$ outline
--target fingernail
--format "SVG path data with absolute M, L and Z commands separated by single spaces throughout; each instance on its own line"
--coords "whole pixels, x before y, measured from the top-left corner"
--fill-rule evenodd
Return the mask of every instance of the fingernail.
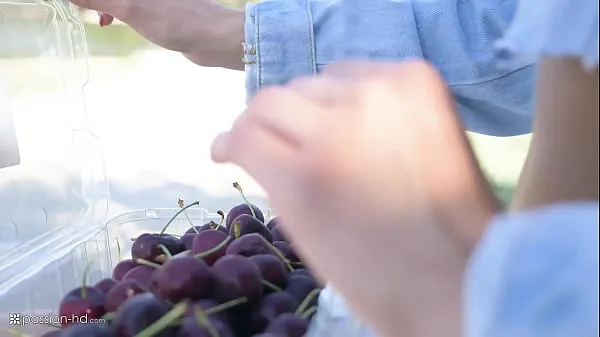
M 99 19 L 99 23 L 100 27 L 104 27 L 109 25 L 112 23 L 113 19 L 112 17 L 103 13 L 98 12 Z
M 213 142 L 211 148 L 211 154 L 212 160 L 218 163 L 224 163 L 228 161 L 228 143 L 229 133 L 225 132 L 218 135 Z

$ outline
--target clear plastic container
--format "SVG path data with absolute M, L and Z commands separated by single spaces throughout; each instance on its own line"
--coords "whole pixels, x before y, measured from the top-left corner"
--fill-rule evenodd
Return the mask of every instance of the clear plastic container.
M 90 129 L 87 120 L 83 90 L 88 79 L 86 42 L 82 25 L 73 14 L 68 2 L 52 0 L 0 0 L 0 313 L 46 308 L 48 298 L 58 296 L 56 287 L 75 277 L 72 270 L 57 272 L 48 265 L 60 266 L 74 246 L 105 226 L 108 201 L 108 187 L 99 140 Z
M 62 254 L 53 256 L 49 262 L 34 270 L 18 284 L 5 293 L 0 293 L 0 312 L 7 313 L 24 313 L 41 312 L 56 313 L 63 295 L 70 290 L 82 284 L 84 271 L 89 264 L 90 270 L 86 282 L 91 285 L 105 277 L 111 277 L 114 265 L 123 259 L 130 257 L 132 239 L 143 233 L 158 233 L 176 213 L 179 209 L 144 209 L 121 214 L 109 221 L 104 229 L 89 232 L 87 237 L 81 237 L 79 242 L 63 249 Z M 221 218 L 218 214 L 209 212 L 205 209 L 192 207 L 186 211 L 187 217 L 183 214 L 173 221 L 166 232 L 174 234 L 181 234 L 190 228 L 190 221 L 195 225 L 202 225 L 212 220 L 219 223 Z M 265 218 L 271 218 L 270 214 L 265 211 Z

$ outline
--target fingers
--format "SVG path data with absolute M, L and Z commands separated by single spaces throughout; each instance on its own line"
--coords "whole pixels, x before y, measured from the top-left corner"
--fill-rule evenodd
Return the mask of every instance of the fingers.
M 304 98 L 315 102 L 316 104 L 329 105 L 341 102 L 349 97 L 348 92 L 348 83 L 335 77 L 330 76 L 318 75 L 320 76 L 302 77 L 291 81 L 286 87 L 296 92 Z
M 323 117 L 322 108 L 316 101 L 302 95 L 298 92 L 284 87 L 272 87 L 264 89 L 253 99 L 245 113 L 250 119 L 268 129 L 290 144 L 300 148 L 307 139 L 311 139 L 320 130 Z
M 281 184 L 286 184 L 286 181 L 291 181 L 288 174 L 293 174 L 294 158 L 296 151 L 287 142 L 282 141 L 280 137 L 244 115 L 235 124 L 232 130 L 218 136 L 213 143 L 211 153 L 213 160 L 220 163 L 230 162 L 241 167 L 262 186 L 268 191 L 281 190 Z M 273 186 L 278 186 L 274 190 Z

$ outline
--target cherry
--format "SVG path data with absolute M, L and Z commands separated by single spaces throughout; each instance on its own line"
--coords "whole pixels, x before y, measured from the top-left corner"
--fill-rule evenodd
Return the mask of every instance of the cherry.
M 266 328 L 265 332 L 277 333 L 282 334 L 288 337 L 303 337 L 308 330 L 309 324 L 307 320 L 293 313 L 284 313 L 271 322 Z
M 284 241 L 277 241 L 277 240 L 273 242 L 273 246 L 279 250 L 285 258 L 290 259 L 290 257 L 294 257 L 296 256 L 294 252 L 293 252 L 289 243 Z
M 262 276 L 263 280 L 267 281 L 279 287 L 285 287 L 287 284 L 287 275 L 286 268 L 282 261 L 276 256 L 271 254 L 260 254 L 249 257 L 250 261 L 256 264 L 260 271 Z
M 278 217 L 273 217 L 266 225 L 266 226 L 269 230 L 273 230 L 273 228 L 277 227 L 279 225 L 279 221 L 280 222 Z
M 152 281 L 152 287 L 159 296 L 171 302 L 176 303 L 184 299 L 192 299 L 209 298 L 212 292 L 214 280 L 209 266 L 202 260 L 189 255 L 172 259 L 167 261 L 164 265 L 157 269 Z
M 231 209 L 228 213 L 225 222 L 228 233 L 234 219 L 243 214 L 251 215 L 252 216 L 264 223 L 265 220 L 262 211 L 256 206 L 251 204 L 246 197 L 239 183 L 235 182 L 233 186 L 239 193 L 244 201 L 244 203 L 236 206 Z
M 208 265 L 212 265 L 220 258 L 225 255 L 227 246 L 223 245 L 222 247 L 219 246 L 229 237 L 221 231 L 215 230 L 205 230 L 196 235 L 193 241 L 191 253 L 195 255 L 202 254 L 202 258 Z M 210 254 L 203 254 L 203 253 L 210 251 Z M 220 248 L 213 250 L 218 247 Z
M 273 240 L 277 241 L 281 241 L 290 242 L 290 241 L 287 236 L 287 235 L 284 230 L 281 226 L 275 226 L 274 228 L 270 230 L 272 235 Z
M 116 312 L 112 325 L 118 337 L 132 337 L 143 331 L 161 318 L 169 313 L 169 308 L 166 304 L 151 293 L 145 293 L 132 297 L 123 303 Z M 175 327 L 168 327 L 153 335 L 155 337 L 171 337 L 175 332 Z
M 112 276 L 115 281 L 120 281 L 127 272 L 135 267 L 139 266 L 136 262 L 131 259 L 126 259 L 121 261 L 114 267 L 113 271 Z
M 182 321 L 178 336 L 183 337 L 236 337 L 231 327 L 225 322 L 215 318 L 210 317 L 204 322 L 195 316 L 187 316 Z
M 261 235 L 269 242 L 273 242 L 273 236 L 270 231 L 261 221 L 254 217 L 246 214 L 242 214 L 237 217 L 233 220 L 231 225 L 229 229 L 229 235 L 237 239 L 241 236 L 252 233 L 257 233 Z
M 118 309 L 121 304 L 129 299 L 134 296 L 140 294 L 147 292 L 148 290 L 141 285 L 137 280 L 131 279 L 123 280 L 116 285 L 106 294 L 105 307 L 107 312 L 114 312 Z
M 121 281 L 126 280 L 133 280 L 138 281 L 140 285 L 144 288 L 148 290 L 153 290 L 151 281 L 152 277 L 156 270 L 156 268 L 154 267 L 143 265 L 139 265 L 132 269 L 124 275 Z
M 268 244 L 265 240 L 260 234 L 256 233 L 252 233 L 250 234 L 246 234 L 231 242 L 227 248 L 226 253 L 229 254 L 234 254 L 248 257 L 249 256 L 261 254 L 272 254 L 272 251 Z
M 217 300 L 224 301 L 233 300 L 237 298 L 244 297 L 250 301 L 255 301 L 261 298 L 262 292 L 262 279 L 259 268 L 251 261 L 246 257 L 238 255 L 226 255 L 218 260 L 212 267 L 216 279 L 215 290 L 215 296 Z
M 73 289 L 65 295 L 60 304 L 59 309 L 59 313 L 61 317 L 66 317 L 69 319 L 62 320 L 61 325 L 65 327 L 78 322 L 89 322 L 95 319 L 101 318 L 106 312 L 104 306 L 105 299 L 104 294 L 95 288 L 84 286 Z
M 104 294 L 105 294 L 113 287 L 118 283 L 113 279 L 111 278 L 106 278 L 101 280 L 94 285 L 94 287 Z
M 291 277 L 297 275 L 302 275 L 310 277 L 314 279 L 315 279 L 313 275 L 311 274 L 309 270 L 305 269 L 296 269 L 288 273 L 288 277 Z
M 319 288 L 317 281 L 313 278 L 305 275 L 297 274 L 288 278 L 288 284 L 285 288 L 285 292 L 289 293 L 293 297 L 298 301 L 301 302 L 314 290 Z M 312 305 L 316 305 L 317 297 L 315 296 L 309 304 Z
M 131 254 L 134 260 L 140 259 L 162 264 L 170 255 L 174 255 L 185 250 L 184 246 L 179 239 L 171 235 L 165 234 L 155 234 L 145 233 L 136 238 L 131 249 Z M 166 248 L 168 252 L 164 252 Z
M 267 295 L 260 301 L 259 305 L 254 308 L 252 315 L 253 320 L 257 326 L 259 331 L 263 331 L 268 324 L 284 313 L 293 313 L 298 308 L 299 302 L 286 292 L 275 292 Z
M 193 245 L 193 240 L 197 234 L 198 233 L 185 233 L 180 239 L 181 242 L 185 249 L 186 250 L 191 250 Z

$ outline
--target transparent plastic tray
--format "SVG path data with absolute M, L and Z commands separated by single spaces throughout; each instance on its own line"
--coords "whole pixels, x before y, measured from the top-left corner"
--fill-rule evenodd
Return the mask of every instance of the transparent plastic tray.
M 14 297 L 16 287 L 22 289 L 32 275 L 39 277 L 39 269 L 50 263 L 54 263 L 84 237 L 105 225 L 108 200 L 108 188 L 99 140 L 91 131 L 87 121 L 83 89 L 88 80 L 86 44 L 83 27 L 66 2 L 51 0 L 0 0 L 0 296 L 3 309 L 35 308 L 45 300 L 47 289 L 41 284 L 29 289 L 30 293 Z M 49 286 L 60 282 L 56 279 L 45 280 Z
M 0 326 L 10 327 L 8 323 L 8 317 L 10 313 L 33 313 L 56 314 L 63 295 L 72 289 L 82 284 L 84 271 L 86 267 L 90 264 L 90 271 L 86 282 L 91 285 L 105 277 L 111 277 L 114 265 L 123 259 L 130 257 L 132 239 L 143 233 L 159 233 L 169 220 L 179 209 L 146 209 L 124 213 L 110 220 L 104 229 L 89 233 L 87 237 L 80 238 L 80 242 L 65 251 L 59 256 L 54 256 L 52 261 L 41 266 L 31 272 L 29 276 L 0 296 L 0 322 Z M 193 207 L 185 211 L 194 225 L 202 225 L 212 220 L 219 223 L 221 217 L 215 213 L 211 213 L 204 209 Z M 191 227 L 187 219 L 182 213 L 169 227 L 167 233 L 181 234 Z M 45 327 L 39 326 L 24 326 L 23 332 L 39 331 Z M 265 211 L 265 218 L 272 218 L 270 211 Z

